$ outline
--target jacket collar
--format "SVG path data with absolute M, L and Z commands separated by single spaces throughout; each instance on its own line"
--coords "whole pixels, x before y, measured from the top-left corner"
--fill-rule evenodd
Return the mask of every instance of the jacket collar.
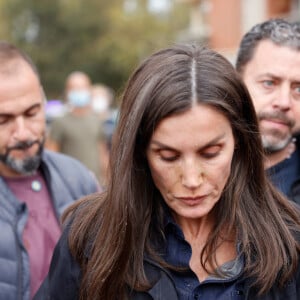
M 178 300 L 178 298 L 176 290 L 175 285 L 169 273 L 164 269 L 157 263 L 150 258 L 145 256 L 144 261 L 145 273 L 150 282 L 153 282 L 152 288 L 146 292 L 151 295 L 154 300 L 167 299 Z

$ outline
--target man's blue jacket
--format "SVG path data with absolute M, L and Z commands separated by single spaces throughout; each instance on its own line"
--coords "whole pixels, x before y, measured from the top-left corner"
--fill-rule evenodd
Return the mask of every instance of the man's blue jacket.
M 30 279 L 29 258 L 23 243 L 22 234 L 27 221 L 28 213 L 26 206 L 21 199 L 17 199 L 5 183 L 0 176 L 0 300 L 30 300 Z M 41 170 L 44 175 L 50 194 L 55 212 L 58 220 L 67 206 L 71 204 L 76 200 L 86 195 L 99 191 L 99 187 L 95 176 L 85 167 L 78 161 L 65 155 L 44 150 L 41 165 Z

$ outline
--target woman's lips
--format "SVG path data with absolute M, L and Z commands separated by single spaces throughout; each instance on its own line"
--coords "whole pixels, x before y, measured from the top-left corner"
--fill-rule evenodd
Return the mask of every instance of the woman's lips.
M 177 197 L 175 198 L 181 201 L 186 204 L 191 206 L 196 205 L 200 203 L 205 199 L 206 195 L 201 195 L 201 196 L 185 197 Z

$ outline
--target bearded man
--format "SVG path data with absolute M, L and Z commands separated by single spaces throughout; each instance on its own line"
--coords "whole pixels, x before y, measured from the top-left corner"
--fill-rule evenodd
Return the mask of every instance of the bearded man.
M 265 150 L 265 168 L 270 178 L 277 188 L 292 200 L 300 204 L 300 140 L 297 136 L 300 126 L 300 22 L 290 22 L 280 19 L 272 19 L 256 25 L 245 34 L 242 39 L 237 57 L 236 68 L 241 75 L 251 95 L 257 115 L 259 123 L 263 146 Z
M 79 198 L 98 191 L 99 187 L 95 176 L 77 160 L 64 155 L 45 150 L 44 146 L 46 131 L 45 112 L 44 108 L 46 100 L 37 69 L 29 57 L 19 49 L 5 41 L 0 41 L 0 229 L 0 298 L 8 300 L 30 300 L 47 274 L 54 247 L 61 233 L 60 217 L 66 207 Z

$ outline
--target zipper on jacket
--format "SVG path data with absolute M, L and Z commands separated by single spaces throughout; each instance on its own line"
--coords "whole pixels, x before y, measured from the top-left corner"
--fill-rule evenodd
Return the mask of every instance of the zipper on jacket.
M 25 204 L 20 204 L 17 209 L 17 213 L 14 224 L 14 231 L 17 245 L 16 245 L 18 269 L 17 288 L 17 299 L 23 300 L 24 287 L 23 276 L 24 270 L 22 252 L 22 247 L 26 253 L 27 252 L 23 244 L 22 240 L 22 236 L 23 232 L 21 232 L 21 235 L 19 239 L 18 232 L 18 224 L 21 218 L 20 217 L 22 213 L 26 210 L 26 208 Z M 30 269 L 29 271 L 29 278 L 30 276 Z M 29 289 L 29 293 L 30 295 L 30 291 Z

